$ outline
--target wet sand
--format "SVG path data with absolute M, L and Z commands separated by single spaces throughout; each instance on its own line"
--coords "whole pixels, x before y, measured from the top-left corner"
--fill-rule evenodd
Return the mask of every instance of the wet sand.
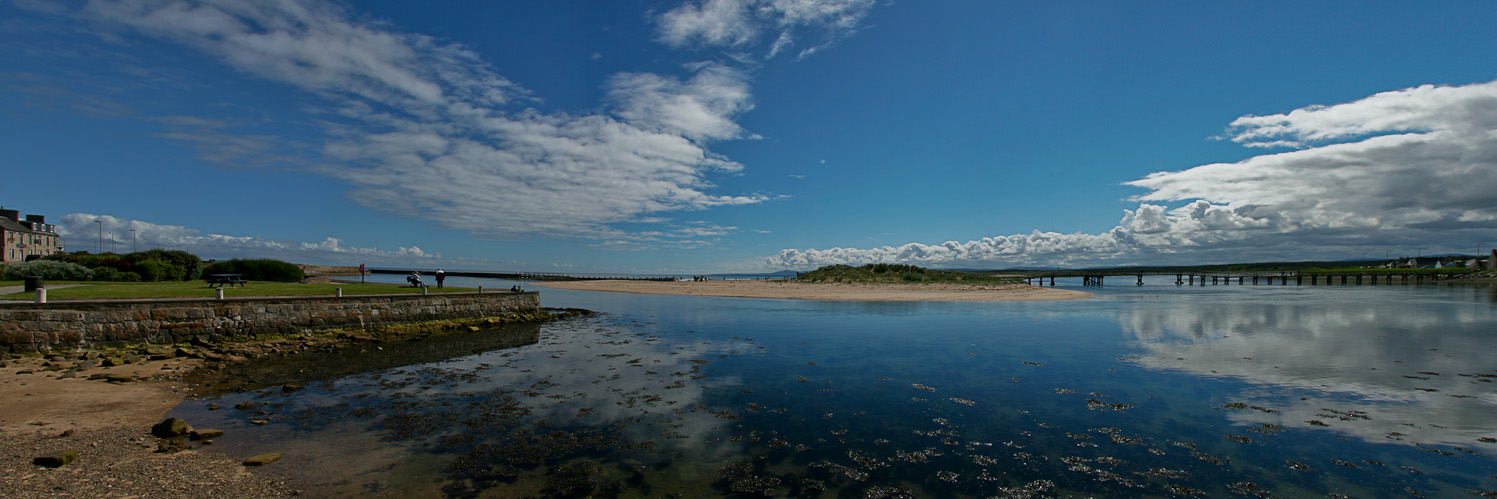
M 1093 293 L 1040 287 L 1026 284 L 998 285 L 810 283 L 756 280 L 725 280 L 660 282 L 656 281 L 599 280 L 593 281 L 538 282 L 531 285 L 561 289 L 654 294 L 840 301 L 1052 301 L 1077 299 L 1091 297 Z
M 177 377 L 200 362 L 192 359 L 174 359 L 121 366 L 58 371 L 43 371 L 45 359 L 35 356 L 0 360 L 0 437 L 0 492 L 6 498 L 61 497 L 217 497 L 240 498 L 285 497 L 293 493 L 269 470 L 249 470 L 238 459 L 218 453 L 189 450 L 171 454 L 156 453 L 157 441 L 149 429 L 192 392 Z M 34 457 L 75 449 L 78 459 L 57 469 L 32 464 Z M 114 383 L 86 378 L 101 373 L 128 375 L 140 380 L 128 383 Z M 71 366 L 77 363 L 70 359 L 50 362 Z

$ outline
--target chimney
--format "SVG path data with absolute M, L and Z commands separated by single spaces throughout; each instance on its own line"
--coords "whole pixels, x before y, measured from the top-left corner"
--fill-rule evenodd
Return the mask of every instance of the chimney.
M 17 210 L 11 210 L 0 208 L 0 217 L 4 217 L 16 222 L 20 222 L 20 212 Z
M 28 214 L 26 216 L 26 220 L 33 223 L 37 225 L 45 225 L 45 217 L 42 215 Z

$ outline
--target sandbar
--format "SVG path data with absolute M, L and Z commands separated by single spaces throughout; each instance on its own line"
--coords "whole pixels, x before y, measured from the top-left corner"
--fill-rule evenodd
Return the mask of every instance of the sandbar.
M 1086 298 L 1094 295 L 1088 292 L 1041 287 L 1025 284 L 991 285 L 931 284 L 804 283 L 775 280 L 643 281 L 639 280 L 590 280 L 584 281 L 535 282 L 530 284 L 558 289 L 654 294 L 837 301 L 1053 301 Z

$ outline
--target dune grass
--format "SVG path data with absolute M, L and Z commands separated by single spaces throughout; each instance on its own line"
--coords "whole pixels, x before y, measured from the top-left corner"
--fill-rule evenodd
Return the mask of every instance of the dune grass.
M 215 297 L 217 288 L 211 288 L 202 281 L 180 282 L 125 283 L 103 282 L 63 282 L 48 282 L 48 284 L 77 284 L 72 287 L 48 289 L 48 300 L 94 299 L 169 298 L 196 297 Z M 420 294 L 420 288 L 379 283 L 346 283 L 312 284 L 251 281 L 243 287 L 224 287 L 226 297 L 284 296 L 333 296 L 336 288 L 342 288 L 344 295 L 373 294 Z M 34 298 L 34 293 L 20 292 L 1 296 L 0 299 L 28 300 Z M 474 291 L 467 288 L 431 288 L 427 291 L 434 293 Z
M 929 269 L 911 265 L 885 264 L 868 264 L 860 267 L 841 265 L 826 266 L 800 275 L 789 282 L 832 283 L 906 284 L 1021 284 L 1023 280 L 1007 277 L 996 277 L 988 274 L 945 270 Z

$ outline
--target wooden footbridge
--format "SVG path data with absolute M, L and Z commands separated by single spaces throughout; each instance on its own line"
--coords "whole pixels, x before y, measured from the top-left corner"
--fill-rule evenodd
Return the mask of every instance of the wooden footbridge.
M 560 273 L 517 272 L 465 271 L 456 270 L 452 271 L 443 270 L 445 275 L 451 277 L 455 276 L 488 278 L 525 281 L 571 281 L 594 280 L 625 280 L 648 281 L 675 281 L 676 277 L 651 277 L 608 275 L 591 275 Z M 418 271 L 423 273 L 423 277 L 429 279 L 434 275 L 436 269 L 368 269 L 370 274 L 397 274 L 404 275 Z
M 1045 287 L 1047 278 L 1049 286 L 1055 286 L 1056 278 L 1081 278 L 1084 286 L 1102 286 L 1106 277 L 1134 277 L 1138 286 L 1144 285 L 1144 276 L 1175 275 L 1175 285 L 1214 285 L 1247 284 L 1287 285 L 1292 281 L 1298 285 L 1343 285 L 1414 284 L 1433 283 L 1462 276 L 1469 272 L 1464 269 L 1454 269 L 1448 272 L 1433 272 L 1411 269 L 1404 271 L 1395 270 L 1372 272 L 1349 271 L 1345 272 L 1301 272 L 1297 271 L 1271 272 L 1132 272 L 1124 270 L 1073 271 L 1057 271 L 1028 275 L 1023 278 L 1028 283 Z

